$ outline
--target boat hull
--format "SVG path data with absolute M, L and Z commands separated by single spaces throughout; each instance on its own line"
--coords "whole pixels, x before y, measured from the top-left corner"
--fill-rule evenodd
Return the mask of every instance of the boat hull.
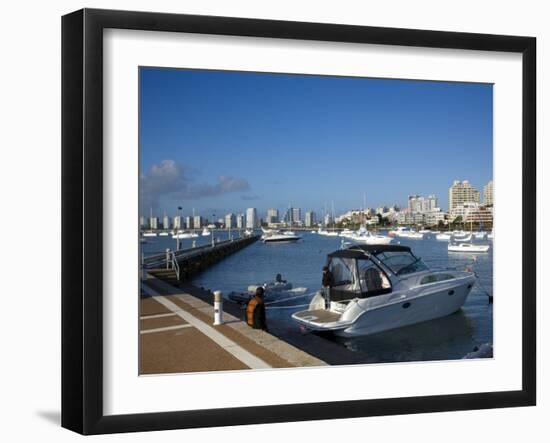
M 335 331 L 336 335 L 347 337 L 353 336 L 374 334 L 447 316 L 459 310 L 464 304 L 471 289 L 468 283 L 455 288 L 442 290 L 428 295 L 424 295 L 401 302 L 366 311 L 349 327 Z M 408 308 L 404 307 L 408 302 Z
M 279 236 L 281 237 L 271 238 L 268 237 L 261 240 L 265 243 L 289 243 L 298 241 L 302 237 L 294 236 Z
M 309 314 L 317 311 L 304 311 L 294 314 L 293 318 L 308 329 L 314 331 L 330 331 L 339 336 L 345 337 L 362 336 L 374 334 L 447 316 L 459 310 L 464 304 L 475 280 L 473 276 L 465 280 L 459 285 L 450 285 L 432 292 L 427 292 L 417 296 L 401 298 L 395 302 L 364 310 L 362 310 L 357 303 L 355 314 L 352 309 L 349 316 L 345 313 L 338 319 L 334 318 L 329 322 L 324 323 L 320 322 L 315 323 L 316 319 Z M 324 311 L 328 314 L 334 311 Z

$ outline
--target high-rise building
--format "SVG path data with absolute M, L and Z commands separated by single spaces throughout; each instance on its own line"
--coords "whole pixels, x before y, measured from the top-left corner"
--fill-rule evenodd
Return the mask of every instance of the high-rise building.
M 146 220 L 144 216 L 140 216 L 139 220 L 139 224 L 140 228 L 145 228 L 146 226 Z
M 493 182 L 491 179 L 484 187 L 484 205 L 487 206 L 492 206 L 493 204 Z
M 245 218 L 244 214 L 238 214 L 236 217 L 236 225 L 237 229 L 243 229 L 245 226 Z
M 193 218 L 193 227 L 194 229 L 198 229 L 203 227 L 203 220 L 202 216 L 199 215 L 195 215 Z
M 173 228 L 179 230 L 184 229 L 183 222 L 183 217 L 181 216 L 175 216 L 173 219 Z
M 428 197 L 424 197 L 419 195 L 409 195 L 408 200 L 408 209 L 410 213 L 425 213 L 434 211 L 437 207 L 437 199 L 435 195 L 429 195 Z
M 278 223 L 279 219 L 279 213 L 278 209 L 275 209 L 271 208 L 267 210 L 267 214 L 266 221 L 268 224 L 273 223 Z
M 193 227 L 193 218 L 189 216 L 186 216 L 185 219 L 185 228 L 188 229 L 192 229 Z
M 246 228 L 249 229 L 253 229 L 258 227 L 258 223 L 257 214 L 256 208 L 248 208 L 246 211 Z
M 159 229 L 159 218 L 157 217 L 150 217 L 149 224 L 149 228 L 153 230 Z
M 170 229 L 170 221 L 169 217 L 165 214 L 163 218 L 163 229 Z
M 315 212 L 311 211 L 307 211 L 305 214 L 305 226 L 308 227 L 312 227 L 314 226 L 316 222 L 315 218 Z
M 301 208 L 292 208 L 292 223 L 299 224 L 301 221 Z
M 480 203 L 480 193 L 470 184 L 468 180 L 465 180 L 461 182 L 459 180 L 455 180 L 452 185 L 449 189 L 449 212 L 452 212 L 456 207 L 465 203 Z
M 232 229 L 236 227 L 236 218 L 234 214 L 232 213 L 230 213 L 225 216 L 225 223 L 224 221 L 225 228 L 227 228 Z

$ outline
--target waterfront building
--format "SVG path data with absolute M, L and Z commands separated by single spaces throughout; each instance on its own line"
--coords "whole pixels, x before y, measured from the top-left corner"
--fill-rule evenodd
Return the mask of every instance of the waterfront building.
M 236 217 L 236 227 L 239 229 L 244 229 L 245 225 L 245 218 L 244 214 L 238 214 Z
M 464 221 L 466 223 L 472 222 L 473 223 L 479 223 L 485 226 L 485 227 L 492 226 L 493 222 L 493 207 L 478 205 L 477 207 L 473 207 L 465 214 Z
M 159 229 L 159 218 L 157 217 L 150 217 L 149 223 L 149 227 L 152 231 L 153 230 Z
M 493 182 L 491 179 L 484 187 L 484 205 L 487 206 L 493 206 Z
M 193 217 L 193 228 L 196 229 L 202 228 L 203 224 L 203 220 L 202 216 L 196 215 L 194 216 Z
M 452 220 L 456 220 L 459 217 L 461 217 L 462 221 L 466 223 L 472 222 L 475 223 L 481 223 L 485 225 L 492 225 L 493 221 L 493 208 L 481 205 L 478 203 L 468 202 L 458 206 L 451 212 L 451 216 Z
M 419 195 L 408 195 L 408 208 L 409 212 L 414 213 L 424 213 L 434 211 L 437 207 L 437 199 L 435 195 L 429 195 L 428 197 L 424 197 Z
M 144 216 L 140 216 L 139 223 L 139 227 L 141 228 L 145 228 L 146 226 L 146 221 Z
M 291 222 L 294 224 L 300 224 L 301 222 L 301 208 L 292 208 L 292 218 Z
M 423 214 L 424 218 L 423 224 L 427 226 L 434 226 L 439 224 L 439 222 L 445 222 L 447 214 L 439 209 L 441 208 L 436 208 L 435 210 L 427 212 Z
M 203 217 L 199 215 L 195 215 L 193 218 L 193 228 L 195 229 L 199 229 L 203 227 Z
M 311 211 L 309 211 L 305 213 L 305 226 L 308 227 L 312 227 L 315 225 L 316 221 L 316 217 L 315 212 Z
M 170 221 L 169 217 L 165 214 L 163 218 L 163 229 L 170 229 Z
M 179 230 L 184 229 L 183 222 L 184 221 L 182 216 L 175 216 L 173 219 L 173 228 L 177 230 Z
M 232 229 L 234 229 L 236 226 L 236 218 L 234 214 L 232 213 L 230 213 L 225 216 L 225 222 L 224 224 L 225 228 Z
M 188 229 L 192 229 L 193 227 L 193 221 L 192 217 L 188 216 L 186 216 L 185 219 L 185 228 Z
M 461 181 L 455 180 L 452 185 L 449 189 L 449 212 L 451 213 L 457 207 L 466 203 L 480 203 L 480 193 L 470 184 L 468 180 Z
M 268 224 L 277 223 L 278 223 L 279 219 L 279 213 L 278 209 L 271 208 L 267 210 L 267 215 L 266 220 Z
M 248 208 L 246 211 L 246 228 L 249 229 L 253 229 L 258 227 L 258 223 L 257 212 L 256 208 Z

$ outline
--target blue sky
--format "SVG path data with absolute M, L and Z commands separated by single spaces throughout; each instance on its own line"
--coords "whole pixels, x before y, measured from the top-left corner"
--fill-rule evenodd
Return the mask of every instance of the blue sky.
M 175 214 L 176 206 L 182 206 L 187 215 L 194 207 L 197 213 L 220 216 L 228 212 L 243 212 L 248 207 L 258 207 L 261 217 L 269 206 L 282 210 L 290 205 L 319 212 L 333 201 L 337 213 L 362 206 L 364 193 L 368 207 L 394 204 L 405 205 L 409 194 L 436 194 L 443 209 L 448 207 L 448 189 L 454 179 L 468 180 L 480 190 L 492 177 L 492 85 L 478 84 L 258 73 L 149 68 L 140 68 L 140 212 L 148 215 L 150 205 L 159 213 Z

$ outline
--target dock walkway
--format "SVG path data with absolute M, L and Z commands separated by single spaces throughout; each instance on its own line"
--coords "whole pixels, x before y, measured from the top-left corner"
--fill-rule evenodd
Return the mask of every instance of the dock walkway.
M 175 373 L 232 370 L 323 366 L 327 363 L 264 331 L 252 329 L 238 318 L 226 312 L 223 325 L 213 326 L 214 311 L 212 305 L 182 289 L 171 285 L 150 275 L 141 284 L 142 296 L 140 300 L 140 374 Z

